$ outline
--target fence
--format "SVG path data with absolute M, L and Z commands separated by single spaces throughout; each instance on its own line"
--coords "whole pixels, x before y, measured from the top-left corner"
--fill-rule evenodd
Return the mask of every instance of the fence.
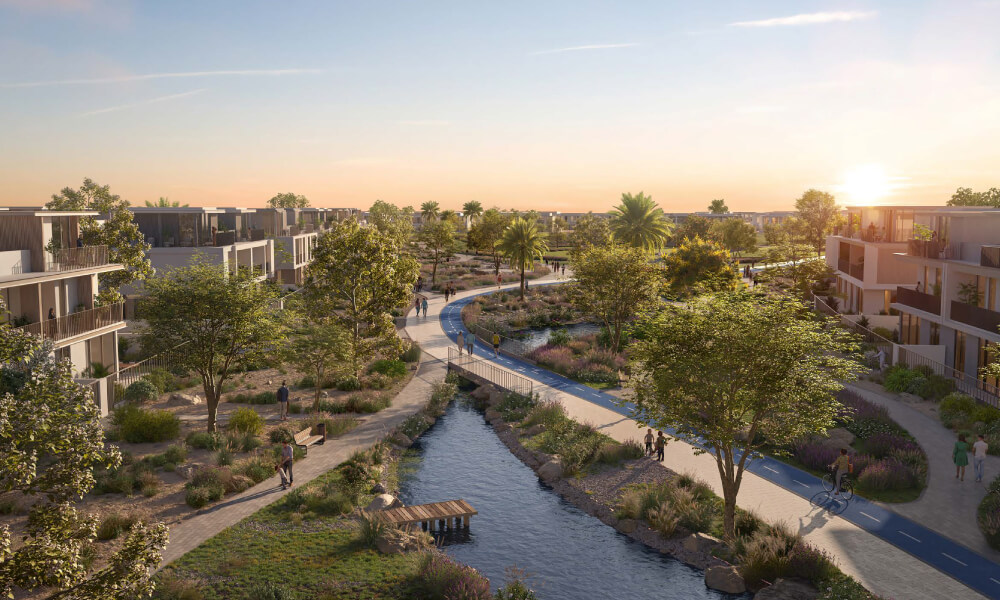
M 123 302 L 69 314 L 64 316 L 22 326 L 20 330 L 37 336 L 41 336 L 54 341 L 59 341 L 96 330 L 123 321 Z
M 108 247 L 103 245 L 93 246 L 62 248 L 51 251 L 47 260 L 46 272 L 60 271 L 101 266 L 108 264 Z
M 963 372 L 923 356 L 913 351 L 900 346 L 898 350 L 898 362 L 911 368 L 920 366 L 929 368 L 935 373 L 952 379 L 955 385 L 956 390 L 974 398 L 981 403 L 1000 408 L 1000 388 L 987 383 Z
M 534 363 L 527 356 L 530 350 L 526 344 L 521 341 L 506 336 L 500 335 L 502 352 L 513 355 L 519 358 Z M 466 326 L 468 330 L 474 334 L 479 340 L 489 348 L 491 348 L 493 343 L 493 334 L 496 332 L 476 324 Z
M 885 365 L 891 365 L 893 361 L 893 349 L 895 345 L 892 341 L 882 336 L 839 313 L 833 308 L 814 294 L 813 297 L 814 307 L 817 311 L 838 319 L 842 327 L 850 330 L 859 335 L 865 344 L 870 344 L 883 352 Z
M 184 344 L 172 350 L 156 355 L 120 370 L 108 377 L 114 396 L 110 406 L 115 407 L 124 400 L 124 392 L 131 384 L 143 378 L 158 369 L 170 371 L 177 366 L 173 357 Z
M 531 396 L 533 392 L 533 381 L 529 379 L 498 367 L 487 360 L 474 357 L 467 354 L 460 354 L 457 348 L 448 347 L 448 369 L 454 368 L 474 377 L 511 392 L 524 396 Z

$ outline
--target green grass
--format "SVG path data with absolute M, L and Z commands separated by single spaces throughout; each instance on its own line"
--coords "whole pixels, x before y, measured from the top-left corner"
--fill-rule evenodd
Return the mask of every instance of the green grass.
M 618 387 L 618 384 L 605 382 L 600 382 L 594 383 L 584 382 L 587 386 L 595 389 L 600 390 L 614 389 Z

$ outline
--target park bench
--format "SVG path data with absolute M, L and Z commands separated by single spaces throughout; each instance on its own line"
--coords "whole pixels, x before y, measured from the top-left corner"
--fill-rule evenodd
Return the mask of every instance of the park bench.
M 293 436 L 296 445 L 308 448 L 309 446 L 325 442 L 326 437 L 325 432 L 325 425 L 321 423 L 314 427 L 304 429 Z

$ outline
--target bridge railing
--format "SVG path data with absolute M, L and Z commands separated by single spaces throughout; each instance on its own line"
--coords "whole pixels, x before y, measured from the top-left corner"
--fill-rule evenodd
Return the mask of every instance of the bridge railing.
M 459 352 L 457 348 L 448 347 L 448 369 L 454 367 L 493 384 L 510 392 L 525 396 L 531 396 L 533 392 L 533 381 L 499 367 L 487 360 Z

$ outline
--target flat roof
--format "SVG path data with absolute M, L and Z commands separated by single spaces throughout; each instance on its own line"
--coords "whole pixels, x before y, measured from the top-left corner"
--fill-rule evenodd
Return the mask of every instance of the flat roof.
M 32 207 L 10 207 L 6 208 L 0 208 L 0 216 L 94 216 L 98 216 L 102 213 L 87 210 L 81 211 L 58 211 Z

